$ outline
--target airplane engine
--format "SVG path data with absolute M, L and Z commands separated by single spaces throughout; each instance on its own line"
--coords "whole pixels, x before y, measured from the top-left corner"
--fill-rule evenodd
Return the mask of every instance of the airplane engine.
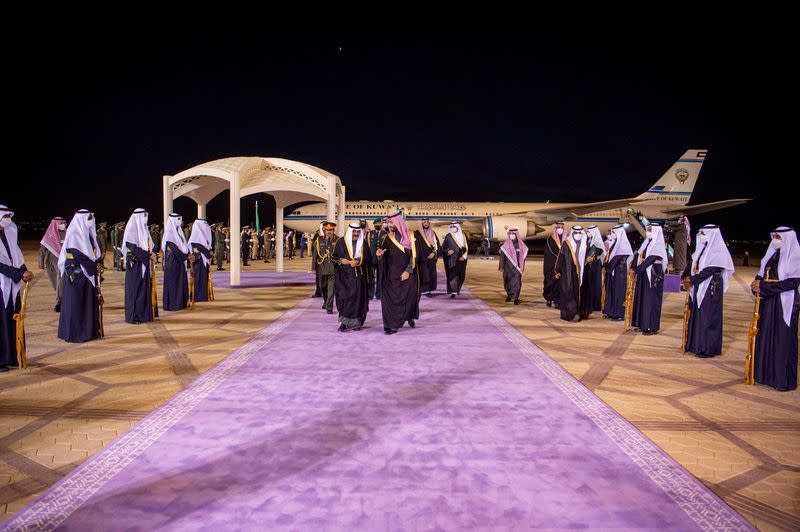
M 489 216 L 484 219 L 483 224 L 483 234 L 491 240 L 505 241 L 507 236 L 507 232 L 509 228 L 518 228 L 522 239 L 530 237 L 538 232 L 535 223 L 523 217 L 493 216 Z

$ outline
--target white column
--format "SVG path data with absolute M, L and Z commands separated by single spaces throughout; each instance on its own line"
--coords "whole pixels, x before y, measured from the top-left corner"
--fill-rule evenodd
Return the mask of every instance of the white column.
M 340 237 L 345 235 L 346 225 L 345 211 L 346 207 L 345 196 L 345 186 L 341 186 L 338 204 L 337 232 Z
M 231 248 L 230 253 L 230 286 L 239 286 L 241 275 L 241 254 L 240 199 L 240 185 L 239 176 L 235 175 L 231 181 L 230 186 L 230 244 Z
M 198 203 L 197 206 L 197 218 L 204 219 L 206 219 L 206 204 L 204 203 Z
M 276 272 L 284 272 L 284 244 L 285 240 L 284 231 L 284 206 L 276 201 L 276 230 L 275 228 L 276 236 L 275 246 L 276 260 Z
M 169 179 L 173 176 L 165 175 L 162 178 L 163 207 L 163 221 L 166 226 L 169 216 L 173 211 L 173 194 L 171 186 L 169 183 Z
M 329 221 L 334 222 L 336 219 L 336 203 L 337 199 L 336 194 L 336 176 L 329 176 L 327 190 L 328 194 L 327 205 L 327 216 L 325 221 Z

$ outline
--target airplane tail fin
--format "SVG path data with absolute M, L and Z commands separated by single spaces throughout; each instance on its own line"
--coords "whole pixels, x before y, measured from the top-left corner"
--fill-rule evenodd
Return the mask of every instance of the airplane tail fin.
M 645 192 L 636 197 L 637 201 L 650 200 L 662 203 L 672 203 L 684 205 L 689 202 L 707 152 L 707 149 L 692 149 L 685 152 L 681 158 L 672 165 L 662 177 Z

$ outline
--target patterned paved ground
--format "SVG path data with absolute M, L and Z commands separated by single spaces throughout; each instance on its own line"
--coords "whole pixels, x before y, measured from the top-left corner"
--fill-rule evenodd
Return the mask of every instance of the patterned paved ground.
M 524 305 L 517 307 L 505 301 L 496 261 L 474 260 L 470 273 L 470 288 L 608 404 L 633 423 L 650 438 L 761 530 L 800 530 L 800 391 L 777 392 L 768 387 L 743 385 L 741 376 L 754 300 L 747 287 L 756 270 L 740 268 L 725 297 L 723 355 L 712 359 L 700 359 L 680 353 L 684 294 L 665 294 L 661 334 L 649 337 L 623 332 L 620 323 L 597 318 L 581 323 L 568 323 L 560 320 L 557 311 L 547 308 L 541 298 L 541 263 L 529 264 L 523 288 Z
M 495 261 L 472 260 L 467 285 L 608 404 L 638 426 L 648 436 L 762 530 L 800 530 L 800 392 L 778 393 L 768 388 L 743 386 L 740 378 L 752 301 L 745 287 L 753 272 L 739 272 L 727 294 L 724 356 L 701 360 L 679 354 L 683 295 L 666 295 L 663 332 L 654 338 L 622 333 L 619 324 L 597 319 L 575 324 L 564 323 L 540 300 L 541 270 L 539 262 L 530 262 L 522 294 L 526 304 L 516 307 L 505 303 Z M 307 286 L 217 291 L 218 302 L 200 305 L 191 313 L 166 314 L 154 324 L 131 326 L 122 320 L 121 274 L 109 271 L 105 282 L 107 339 L 80 345 L 65 344 L 56 338 L 57 315 L 52 312 L 52 292 L 44 275 L 38 277 L 31 292 L 28 334 L 30 368 L 0 376 L 0 521 L 7 517 L 208 369 L 307 294 Z M 308 263 L 288 262 L 289 270 L 302 271 Z M 27 264 L 36 264 L 31 253 Z

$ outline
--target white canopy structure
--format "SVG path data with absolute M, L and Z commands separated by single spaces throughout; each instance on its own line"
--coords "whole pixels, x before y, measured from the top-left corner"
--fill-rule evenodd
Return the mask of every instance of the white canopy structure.
M 186 195 L 197 203 L 198 218 L 205 218 L 207 203 L 226 189 L 230 189 L 230 241 L 231 253 L 230 282 L 232 286 L 240 286 L 241 262 L 241 233 L 240 199 L 245 196 L 261 192 L 269 194 L 276 200 L 276 271 L 283 272 L 284 227 L 283 222 L 283 209 L 298 202 L 323 200 L 327 202 L 327 220 L 337 220 L 337 228 L 341 234 L 344 227 L 345 201 L 345 188 L 337 176 L 322 169 L 301 162 L 278 158 L 250 157 L 232 157 L 207 162 L 183 171 L 173 176 L 163 176 L 163 204 L 165 221 L 173 210 L 173 199 Z

